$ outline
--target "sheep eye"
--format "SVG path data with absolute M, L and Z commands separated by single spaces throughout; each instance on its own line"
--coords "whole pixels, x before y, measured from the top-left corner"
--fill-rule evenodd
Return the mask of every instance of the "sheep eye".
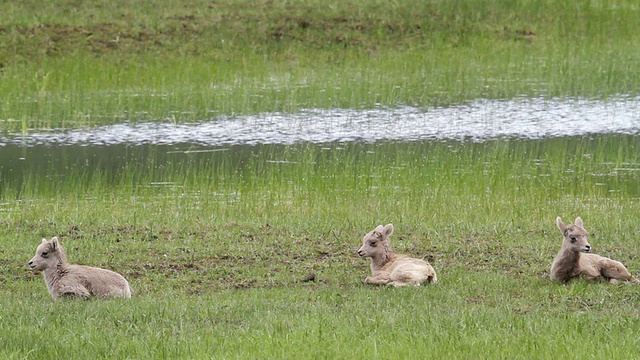
M 44 257 L 45 257 L 49 254 L 47 253 L 49 252 L 46 251 L 42 252 L 41 256 Z
M 375 247 L 377 244 L 377 242 L 375 241 L 371 241 L 370 244 L 370 246 Z
M 573 236 L 571 237 L 570 238 L 571 243 L 576 243 L 577 239 L 577 238 Z

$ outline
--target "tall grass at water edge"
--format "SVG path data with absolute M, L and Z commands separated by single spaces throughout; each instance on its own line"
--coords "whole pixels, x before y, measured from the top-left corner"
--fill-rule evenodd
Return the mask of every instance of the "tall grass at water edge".
M 397 142 L 237 146 L 210 148 L 189 145 L 159 146 L 154 145 L 91 147 L 81 146 L 6 148 L 3 157 L 1 194 L 5 201 L 29 201 L 42 198 L 112 198 L 116 200 L 130 198 L 158 198 L 161 202 L 192 201 L 194 206 L 211 206 L 218 203 L 229 209 L 239 206 L 260 207 L 257 213 L 266 216 L 278 206 L 295 206 L 306 212 L 315 208 L 308 203 L 319 203 L 323 209 L 336 201 L 344 201 L 348 207 L 354 197 L 364 200 L 386 199 L 398 204 L 391 213 L 404 209 L 423 208 L 431 202 L 451 202 L 451 198 L 476 199 L 481 203 L 520 202 L 533 205 L 542 200 L 569 197 L 632 199 L 639 195 L 635 182 L 639 162 L 636 136 L 629 135 L 596 135 L 591 137 L 577 137 L 534 140 L 501 139 L 479 143 L 452 141 L 403 143 Z M 255 217 L 252 211 L 247 218 Z
M 514 49 L 495 47 L 488 45 L 479 50 L 406 51 L 364 58 L 353 55 L 342 65 L 322 61 L 294 67 L 287 63 L 255 57 L 246 60 L 246 64 L 212 64 L 196 59 L 178 59 L 159 63 L 152 59 L 138 59 L 132 64 L 102 64 L 99 60 L 79 58 L 51 60 L 25 79 L 24 73 L 6 74 L 2 121 L 4 130 L 10 133 L 38 132 L 40 128 L 79 128 L 126 122 L 163 122 L 186 123 L 213 120 L 222 115 L 243 115 L 261 112 L 294 112 L 310 108 L 372 108 L 382 106 L 408 105 L 425 108 L 462 103 L 480 98 L 503 99 L 518 97 L 584 97 L 633 96 L 638 85 L 633 70 L 638 53 L 629 53 L 611 58 L 599 50 L 588 51 L 590 61 L 564 52 L 533 54 L 529 48 Z M 634 47 L 625 46 L 625 52 L 633 52 Z M 608 59 L 605 65 L 595 60 L 604 58 Z
M 637 7 L 628 1 L 582 1 L 563 4 L 542 1 L 412 2 L 272 2 L 260 5 L 242 2 L 156 2 L 153 7 L 135 2 L 97 2 L 81 7 L 60 0 L 44 6 L 23 2 L 11 4 L 1 16 L 4 27 L 0 34 L 0 62 L 2 66 L 0 86 L 0 123 L 5 134 L 25 133 L 44 128 L 81 128 L 128 121 L 166 121 L 181 122 L 205 121 L 224 115 L 282 111 L 295 112 L 305 108 L 365 108 L 406 105 L 426 108 L 459 103 L 480 98 L 507 99 L 523 96 L 596 98 L 637 94 L 639 79 L 637 75 L 638 41 L 635 33 L 640 24 Z

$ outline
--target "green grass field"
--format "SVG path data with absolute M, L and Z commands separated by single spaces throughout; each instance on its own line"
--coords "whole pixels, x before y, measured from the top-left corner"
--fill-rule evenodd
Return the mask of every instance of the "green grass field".
M 593 139 L 567 138 L 525 141 L 498 140 L 485 143 L 387 143 L 339 146 L 306 145 L 231 149 L 237 154 L 180 161 L 143 150 L 130 157 L 131 164 L 149 163 L 154 165 L 125 167 L 113 174 L 79 170 L 66 178 L 54 173 L 25 183 L 21 194 L 6 193 L 2 207 L 3 273 L 1 298 L 6 305 L 0 310 L 3 357 L 140 358 L 347 358 L 360 357 L 401 358 L 430 356 L 440 358 L 545 358 L 551 354 L 565 358 L 598 357 L 634 358 L 637 354 L 638 302 L 637 288 L 632 285 L 590 284 L 579 280 L 566 286 L 549 281 L 549 268 L 562 240 L 553 220 L 559 215 L 567 221 L 582 215 L 595 251 L 622 261 L 638 274 L 638 171 L 637 137 L 604 135 Z M 61 236 L 71 261 L 118 270 L 129 279 L 137 294 L 129 301 L 52 301 L 40 275 L 32 275 L 25 267 L 41 237 Z M 416 289 L 368 288 L 361 283 L 369 273 L 368 263 L 354 254 L 364 233 L 387 221 L 397 226 L 392 240 L 396 250 L 430 260 L 441 278 L 437 285 Z M 301 282 L 312 271 L 316 282 Z M 181 170 L 172 165 L 198 163 Z
M 179 151 L 181 147 L 144 146 L 0 148 L 0 358 L 13 359 L 207 359 L 312 359 L 395 358 L 496 359 L 601 358 L 632 359 L 640 356 L 637 286 L 577 281 L 562 285 L 549 280 L 549 269 L 562 241 L 554 219 L 583 217 L 594 252 L 622 261 L 634 275 L 640 275 L 639 183 L 640 140 L 637 136 L 612 134 L 532 140 L 498 139 L 480 143 L 449 141 L 232 146 L 209 153 Z M 200 121 L 222 114 L 249 114 L 267 111 L 295 111 L 302 108 L 364 108 L 406 105 L 428 108 L 487 98 L 542 97 L 601 98 L 638 93 L 639 8 L 631 1 L 581 1 L 569 3 L 490 1 L 464 2 L 305 1 L 257 3 L 241 1 L 190 2 L 61 2 L 24 2 L 4 4 L 0 17 L 0 128 L 3 136 L 62 128 L 80 128 L 135 121 Z M 52 301 L 41 275 L 29 272 L 27 265 L 42 237 L 59 236 L 71 262 L 113 269 L 127 276 L 136 294 L 129 301 Z M 438 272 L 439 284 L 418 289 L 366 287 L 362 282 L 371 269 L 355 252 L 364 234 L 379 224 L 391 223 L 397 228 L 391 240 L 396 251 L 427 258 Z M 314 272 L 315 282 L 301 281 Z

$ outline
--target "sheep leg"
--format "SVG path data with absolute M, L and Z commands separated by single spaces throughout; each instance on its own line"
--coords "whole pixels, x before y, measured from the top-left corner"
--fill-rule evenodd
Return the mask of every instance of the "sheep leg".
M 420 283 L 415 281 L 409 282 L 393 281 L 389 283 L 389 284 L 395 287 L 407 286 L 411 285 L 417 287 L 421 286 L 420 285 Z
M 421 280 L 426 280 L 426 278 L 422 279 L 414 273 L 410 272 L 404 272 L 406 273 L 398 272 L 394 272 L 391 276 L 393 280 L 389 284 L 396 287 L 403 286 L 412 285 L 416 287 L 420 287 Z
M 384 276 L 376 275 L 378 276 L 373 276 L 365 278 L 365 284 L 378 285 L 385 285 L 389 284 L 391 280 L 390 280 L 388 276 Z
M 637 281 L 629 272 L 623 264 L 619 262 L 614 260 L 607 259 L 599 262 L 601 273 L 610 283 L 614 284 L 618 280 L 629 281 L 634 282 L 634 279 L 637 283 Z
M 85 299 L 90 298 L 91 294 L 87 288 L 79 284 L 71 285 L 61 284 L 58 289 L 60 297 L 69 298 L 81 298 Z

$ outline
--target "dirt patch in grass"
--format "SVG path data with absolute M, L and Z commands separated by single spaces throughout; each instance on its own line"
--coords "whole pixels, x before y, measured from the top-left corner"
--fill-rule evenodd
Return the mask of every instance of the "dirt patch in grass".
M 75 224 L 58 233 L 71 261 L 118 271 L 131 280 L 142 293 L 160 291 L 166 286 L 180 288 L 189 293 L 197 293 L 222 289 L 294 286 L 316 286 L 324 284 L 353 283 L 369 275 L 369 264 L 354 253 L 359 243 L 354 241 L 360 234 L 348 234 L 349 239 L 345 239 L 345 232 L 300 234 L 296 229 L 275 227 L 267 224 L 260 226 L 245 226 L 231 223 L 217 226 L 199 225 L 192 227 L 162 227 L 123 225 L 119 226 L 87 226 Z M 502 273 L 517 278 L 539 277 L 546 279 L 553 256 L 540 251 L 536 246 L 513 246 L 507 241 L 513 234 L 500 235 L 480 232 L 462 236 L 449 235 L 446 239 L 424 238 L 418 234 L 399 235 L 394 245 L 395 251 L 417 257 L 423 257 L 433 265 L 441 278 L 446 278 L 447 272 L 457 269 L 474 272 Z M 30 255 L 17 260 L 2 260 L 0 267 L 5 274 L 23 280 L 35 278 L 24 266 Z M 529 234 L 530 238 L 542 234 Z
M 339 245 L 335 239 L 323 240 L 332 237 L 325 235 L 299 236 L 286 229 L 274 228 L 268 225 L 254 228 L 243 227 L 236 224 L 229 224 L 223 227 L 203 226 L 192 228 L 157 228 L 149 226 L 90 226 L 72 225 L 58 235 L 66 248 L 70 261 L 109 269 L 120 272 L 134 282 L 142 283 L 142 287 L 151 289 L 160 279 L 193 293 L 215 289 L 287 286 L 304 282 L 325 283 L 327 279 L 316 273 L 355 262 L 364 265 L 346 246 Z M 91 250 L 83 243 L 91 244 Z M 308 279 L 313 272 L 314 279 Z M 96 243 L 106 245 L 96 247 Z
M 483 19 L 492 25 L 469 28 L 476 22 L 469 22 L 463 26 L 458 22 L 454 22 L 434 4 L 411 2 L 389 5 L 361 2 L 341 2 L 328 6 L 322 3 L 315 3 L 220 1 L 213 2 L 196 0 L 185 3 L 159 2 L 149 9 L 143 10 L 124 3 L 114 9 L 106 2 L 99 1 L 78 9 L 76 4 L 62 0 L 54 2 L 57 12 L 66 8 L 75 15 L 56 18 L 47 12 L 46 7 L 30 8 L 17 2 L 13 13 L 39 19 L 48 19 L 44 21 L 7 21 L 0 29 L 0 60 L 11 63 L 16 59 L 32 59 L 80 52 L 103 56 L 110 54 L 128 55 L 138 53 L 161 54 L 207 54 L 224 53 L 231 49 L 264 52 L 267 48 L 271 52 L 293 47 L 319 49 L 360 48 L 368 52 L 383 47 L 410 47 L 423 46 L 426 39 L 444 36 L 459 40 L 482 31 L 493 31 L 492 18 Z

